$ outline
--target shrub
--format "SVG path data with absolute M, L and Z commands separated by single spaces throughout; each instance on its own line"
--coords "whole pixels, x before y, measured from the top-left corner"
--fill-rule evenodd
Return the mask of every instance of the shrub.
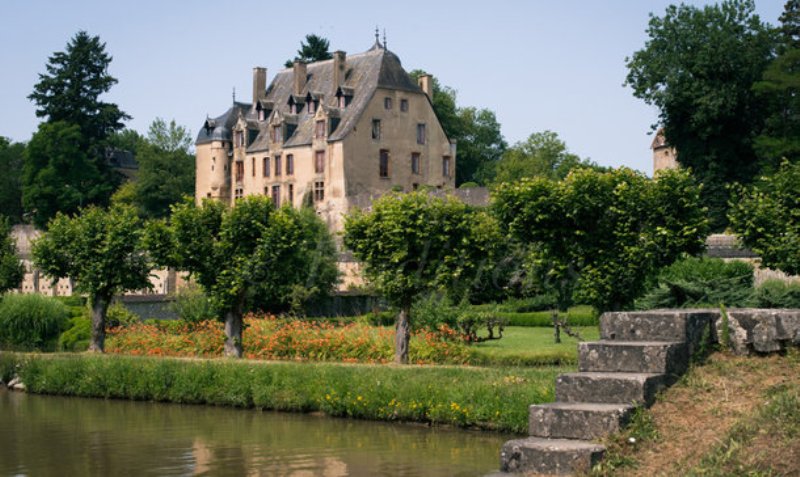
M 741 261 L 726 262 L 722 259 L 702 257 L 690 257 L 678 261 L 660 271 L 657 280 L 657 284 L 636 300 L 635 307 L 639 309 L 671 308 L 714 307 L 724 304 L 729 307 L 749 307 L 753 301 L 753 266 Z
M 800 283 L 796 282 L 787 282 L 777 279 L 770 279 L 762 283 L 756 290 L 755 299 L 757 307 L 764 308 L 800 308 Z
M 52 350 L 61 331 L 65 327 L 68 314 L 67 307 L 57 300 L 39 295 L 20 295 L 12 294 L 4 297 L 0 303 L 0 345 L 11 348 L 25 350 Z
M 79 316 L 68 319 L 68 329 L 59 336 L 57 347 L 58 351 L 66 351 L 79 352 L 88 350 L 91 337 L 91 319 L 87 316 Z
M 106 328 L 125 327 L 141 322 L 139 316 L 127 309 L 122 303 L 116 301 L 110 305 L 107 311 L 106 320 Z
M 204 321 L 216 319 L 216 314 L 208 298 L 203 291 L 201 287 L 193 283 L 191 283 L 184 287 L 178 290 L 174 297 L 174 301 L 170 304 L 169 309 L 178 315 L 180 319 L 188 323 L 195 324 Z

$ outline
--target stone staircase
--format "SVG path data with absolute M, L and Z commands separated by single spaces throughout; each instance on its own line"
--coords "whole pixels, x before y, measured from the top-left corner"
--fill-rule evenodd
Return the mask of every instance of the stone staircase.
M 529 437 L 505 442 L 501 452 L 501 469 L 502 473 L 561 475 L 587 471 L 604 457 L 605 447 L 592 441 L 619 431 L 627 424 L 635 408 L 652 404 L 658 392 L 670 385 L 687 369 L 691 355 L 696 352 L 703 339 L 712 340 L 715 312 L 708 310 L 671 310 L 663 311 L 604 313 L 600 319 L 601 341 L 579 343 L 579 372 L 559 375 L 556 380 L 556 402 L 529 406 Z

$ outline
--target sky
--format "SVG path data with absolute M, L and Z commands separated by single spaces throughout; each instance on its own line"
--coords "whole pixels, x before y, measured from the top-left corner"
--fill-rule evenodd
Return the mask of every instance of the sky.
M 155 117 L 173 120 L 196 133 L 207 116 L 220 116 L 231 104 L 234 87 L 238 101 L 251 101 L 253 66 L 268 68 L 268 83 L 288 58 L 293 58 L 306 34 L 315 33 L 329 39 L 331 49 L 356 54 L 372 47 L 376 26 L 386 33 L 388 48 L 400 57 L 405 70 L 423 69 L 457 91 L 457 104 L 494 110 L 508 144 L 523 140 L 533 133 L 548 130 L 556 132 L 572 152 L 606 166 L 626 166 L 652 174 L 651 125 L 657 123 L 659 111 L 633 96 L 630 88 L 624 86 L 627 58 L 644 46 L 649 12 L 662 16 L 670 0 L 593 0 L 393 1 L 235 1 L 75 1 L 0 0 L 3 24 L 0 33 L 0 133 L 16 141 L 28 141 L 40 122 L 28 97 L 53 52 L 62 51 L 77 31 L 84 30 L 101 38 L 113 60 L 108 71 L 120 81 L 102 99 L 116 103 L 133 118 L 126 126 L 144 134 Z M 784 0 L 756 0 L 756 11 L 764 21 L 776 25 Z M 698 6 L 714 2 L 686 1 Z

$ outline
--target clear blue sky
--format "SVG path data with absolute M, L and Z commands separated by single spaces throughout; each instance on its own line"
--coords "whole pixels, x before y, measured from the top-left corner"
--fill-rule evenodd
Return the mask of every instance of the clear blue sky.
M 252 66 L 268 67 L 269 80 L 296 51 L 305 34 L 316 33 L 330 39 L 331 50 L 341 49 L 353 55 L 372 46 L 376 24 L 387 32 L 388 47 L 400 57 L 406 70 L 424 69 L 458 92 L 458 104 L 488 108 L 495 111 L 507 141 L 512 144 L 535 132 L 549 129 L 558 133 L 572 152 L 607 166 L 626 165 L 651 174 L 650 127 L 657 119 L 657 112 L 634 97 L 623 84 L 626 73 L 625 58 L 644 45 L 649 12 L 661 15 L 670 2 L 661 0 L 457 1 L 253 1 L 77 1 L 3 0 L 0 37 L 0 135 L 26 142 L 39 124 L 32 104 L 27 98 L 52 52 L 63 50 L 69 39 L 80 29 L 101 37 L 113 59 L 109 72 L 120 81 L 106 97 L 134 117 L 127 126 L 144 133 L 154 117 L 173 119 L 196 133 L 207 115 L 221 115 L 230 104 L 232 88 L 236 88 L 238 99 L 250 101 Z M 776 25 L 784 0 L 757 0 L 757 11 L 764 20 Z M 690 1 L 697 5 L 714 2 Z

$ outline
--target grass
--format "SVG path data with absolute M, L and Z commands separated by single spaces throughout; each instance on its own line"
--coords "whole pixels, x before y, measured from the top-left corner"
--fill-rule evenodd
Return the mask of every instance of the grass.
M 0 352 L 0 362 L 5 370 L 14 369 L 30 392 L 61 395 L 214 405 L 302 412 L 318 411 L 329 415 L 388 421 L 410 421 L 522 433 L 527 430 L 527 409 L 530 404 L 553 401 L 555 375 L 574 370 L 566 367 L 513 368 L 481 368 L 462 366 L 404 366 L 319 363 L 263 362 L 242 360 L 158 358 L 111 355 L 67 354 L 20 354 Z
M 544 365 L 573 364 L 577 363 L 577 340 L 569 337 L 562 332 L 560 344 L 554 344 L 553 328 L 531 327 L 512 327 L 506 327 L 502 339 L 483 342 L 471 346 L 472 356 L 471 361 L 475 364 L 498 366 L 533 366 Z M 599 336 L 599 327 L 574 327 L 586 341 L 598 340 Z

